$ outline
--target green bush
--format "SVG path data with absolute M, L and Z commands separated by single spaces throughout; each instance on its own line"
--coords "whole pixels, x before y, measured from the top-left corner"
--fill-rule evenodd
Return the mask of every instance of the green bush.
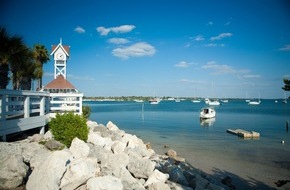
M 84 141 L 87 141 L 89 130 L 86 124 L 86 120 L 83 116 L 76 115 L 70 112 L 69 113 L 59 114 L 57 114 L 55 118 L 52 118 L 48 125 L 51 131 L 54 136 L 54 139 L 59 141 L 64 144 L 68 147 L 70 147 L 72 140 L 76 137 Z
M 91 111 L 90 107 L 88 106 L 83 106 L 82 108 L 83 116 L 86 120 L 87 119 L 90 117 Z

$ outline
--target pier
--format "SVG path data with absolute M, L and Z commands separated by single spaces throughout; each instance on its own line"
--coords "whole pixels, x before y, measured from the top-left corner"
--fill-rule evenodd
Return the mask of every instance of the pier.
M 44 128 L 50 120 L 50 118 L 55 116 L 56 113 L 63 113 L 67 111 L 73 112 L 76 114 L 82 114 L 82 103 L 83 93 L 52 93 L 40 91 L 10 90 L 0 90 L 0 136 L 4 142 L 6 140 L 6 135 L 36 128 L 40 128 L 40 133 L 44 133 Z
M 227 131 L 228 133 L 236 135 L 240 137 L 247 138 L 258 138 L 260 137 L 260 133 L 253 131 L 248 131 L 241 129 L 227 129 Z

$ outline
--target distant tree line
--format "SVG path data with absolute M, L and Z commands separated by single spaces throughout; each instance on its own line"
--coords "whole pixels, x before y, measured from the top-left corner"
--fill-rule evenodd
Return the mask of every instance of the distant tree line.
M 32 86 L 32 81 L 37 79 L 37 89 L 41 89 L 42 85 L 43 69 L 43 65 L 50 60 L 48 51 L 45 46 L 40 44 L 35 44 L 32 49 L 25 45 L 21 36 L 9 34 L 4 27 L 0 27 L 0 89 L 6 89 L 8 85 L 10 80 L 12 80 L 12 88 L 15 90 L 31 90 Z
M 281 88 L 285 91 L 290 91 L 290 80 L 285 78 L 284 80 L 283 78 L 284 86 Z M 288 98 L 290 98 L 289 96 Z

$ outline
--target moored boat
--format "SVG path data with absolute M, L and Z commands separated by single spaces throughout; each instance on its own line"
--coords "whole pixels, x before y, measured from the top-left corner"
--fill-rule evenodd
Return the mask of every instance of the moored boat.
M 200 119 L 205 119 L 214 118 L 216 116 L 216 112 L 214 108 L 210 107 L 205 107 L 207 108 L 202 108 L 200 112 Z

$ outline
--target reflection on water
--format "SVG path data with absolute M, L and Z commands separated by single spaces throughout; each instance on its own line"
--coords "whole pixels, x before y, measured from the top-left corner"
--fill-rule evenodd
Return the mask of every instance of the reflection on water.
M 214 118 L 209 118 L 207 119 L 200 119 L 200 125 L 204 127 L 209 127 L 213 125 L 214 124 L 216 119 Z

